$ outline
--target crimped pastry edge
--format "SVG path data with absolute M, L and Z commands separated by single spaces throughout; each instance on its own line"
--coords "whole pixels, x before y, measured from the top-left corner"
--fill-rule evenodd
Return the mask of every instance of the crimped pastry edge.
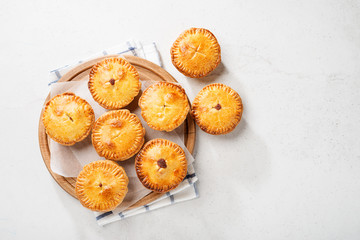
M 132 113 L 127 109 L 123 109 L 119 110 L 112 110 L 105 113 L 98 118 L 94 124 L 92 130 L 92 134 L 91 138 L 92 140 L 92 144 L 99 156 L 116 161 L 123 161 L 128 159 L 135 155 L 135 154 L 139 152 L 145 141 L 144 137 L 145 135 L 145 129 L 142 125 L 140 119 L 133 113 Z M 123 112 L 127 114 L 127 119 L 134 118 L 140 125 L 142 129 L 141 134 L 141 141 L 135 149 L 133 149 L 130 153 L 129 148 L 126 155 L 122 156 L 118 156 L 117 153 L 111 152 L 113 153 L 105 154 L 103 153 L 102 149 L 97 146 L 97 142 L 95 139 L 95 135 L 100 128 L 105 122 L 108 119 L 112 117 L 110 116 L 117 116 L 118 112 Z
M 103 212 L 108 211 L 114 210 L 117 206 L 121 204 L 126 195 L 128 191 L 128 186 L 129 180 L 127 175 L 123 167 L 110 160 L 98 160 L 84 166 L 82 171 L 79 173 L 75 186 L 75 191 L 78 198 L 81 204 L 85 207 L 93 211 Z M 85 176 L 82 175 L 84 175 L 94 167 L 96 167 L 93 165 L 100 165 L 98 164 L 102 165 L 99 167 L 106 167 L 112 172 L 116 170 L 120 170 L 121 171 L 125 181 L 126 182 L 125 187 L 126 188 L 123 193 L 123 197 L 122 195 L 119 200 L 116 204 L 111 205 L 107 208 L 105 208 L 101 209 L 99 205 L 94 206 L 86 201 L 86 196 L 82 188 L 83 188 L 85 184 L 82 180 L 82 177 L 86 180 Z
M 94 100 L 101 106 L 107 109 L 112 110 L 120 109 L 130 104 L 139 93 L 141 88 L 141 83 L 140 79 L 139 74 L 135 67 L 128 62 L 128 61 L 123 58 L 119 57 L 111 57 L 100 61 L 94 65 L 93 66 L 90 71 L 89 76 L 88 88 Z M 128 71 L 134 74 L 135 78 L 137 78 L 137 79 L 139 83 L 137 90 L 137 94 L 127 101 L 123 100 L 120 102 L 115 103 L 113 102 L 109 102 L 102 98 L 97 95 L 96 92 L 94 85 L 93 87 L 94 78 L 93 80 L 94 74 L 98 73 L 97 72 L 99 67 L 103 65 L 105 63 L 111 62 L 115 62 L 115 61 L 119 62 L 122 65 L 126 67 Z
M 177 69 L 180 72 L 184 75 L 188 77 L 195 78 L 200 78 L 204 77 L 208 75 L 220 64 L 221 60 L 221 49 L 216 37 L 215 36 L 212 32 L 206 29 L 202 28 L 193 28 L 195 27 L 188 29 L 181 33 L 177 39 L 175 41 L 172 46 L 170 50 L 171 59 L 173 64 Z M 179 66 L 179 64 L 176 60 L 175 55 L 175 49 L 179 49 L 179 44 L 182 39 L 185 35 L 190 34 L 196 30 L 200 30 L 201 32 L 210 34 L 215 40 L 216 44 L 216 48 L 218 51 L 219 56 L 216 62 L 212 68 L 209 71 L 196 74 L 194 70 L 189 69 L 185 69 L 184 67 Z
M 42 115 L 42 120 L 46 133 L 50 138 L 59 143 L 66 146 L 71 146 L 78 142 L 79 142 L 85 139 L 90 133 L 94 124 L 95 120 L 95 115 L 93 109 L 89 103 L 84 99 L 70 92 L 64 92 L 66 93 L 59 94 L 53 97 L 48 101 L 47 102 L 44 107 L 44 111 Z M 63 96 L 74 96 L 76 101 L 81 101 L 82 104 L 87 104 L 89 107 L 89 115 L 92 117 L 91 122 L 86 132 L 82 136 L 75 140 L 68 142 L 63 141 L 63 140 L 49 134 L 47 130 L 47 125 L 44 121 L 44 117 L 48 107 L 49 107 L 51 101 L 56 98 L 58 97 L 62 97 Z
M 241 120 L 243 109 L 242 99 L 241 98 L 237 92 L 228 86 L 224 84 L 219 83 L 215 83 L 206 86 L 202 89 L 200 91 L 196 96 L 193 102 L 192 107 L 191 114 L 193 117 L 197 125 L 205 132 L 214 135 L 221 135 L 229 133 L 234 130 Z M 208 89 L 214 87 L 220 89 L 224 89 L 235 98 L 238 102 L 239 111 L 237 111 L 237 113 L 235 117 L 237 121 L 231 126 L 227 128 L 221 128 L 213 129 L 212 127 L 201 124 L 200 118 L 201 118 L 200 114 L 198 114 L 196 110 L 198 109 L 199 105 L 198 100 L 201 95 Z
M 164 193 L 172 190 L 176 188 L 183 180 L 186 176 L 187 172 L 187 161 L 184 150 L 177 144 L 171 141 L 165 139 L 157 138 L 158 139 L 153 139 L 147 142 L 140 151 L 137 155 L 135 159 L 135 167 L 136 173 L 140 181 L 143 185 L 145 187 L 148 189 L 158 193 Z M 181 160 L 183 163 L 184 168 L 182 170 L 182 176 L 180 176 L 178 181 L 174 182 L 172 185 L 164 186 L 163 187 L 157 186 L 153 183 L 146 182 L 145 179 L 146 176 L 142 173 L 141 164 L 142 158 L 146 153 L 147 150 L 152 146 L 157 144 L 162 145 L 168 145 L 172 147 L 182 156 Z
M 155 130 L 161 131 L 165 131 L 169 132 L 175 129 L 181 125 L 185 120 L 190 110 L 190 105 L 188 101 L 186 93 L 184 88 L 183 88 L 178 84 L 173 83 L 169 82 L 158 82 L 151 85 L 144 90 L 140 98 L 139 97 L 138 106 L 140 107 L 141 111 L 141 115 L 146 123 L 147 123 L 149 127 Z M 186 99 L 187 105 L 185 112 L 181 118 L 177 121 L 171 125 L 163 126 L 165 127 L 156 126 L 150 123 L 143 110 L 144 106 L 144 102 L 145 100 L 146 94 L 150 89 L 155 88 L 160 86 L 164 86 L 179 89 Z

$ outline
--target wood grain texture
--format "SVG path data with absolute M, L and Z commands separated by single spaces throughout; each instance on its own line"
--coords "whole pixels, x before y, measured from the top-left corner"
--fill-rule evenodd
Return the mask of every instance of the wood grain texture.
M 75 189 L 76 178 L 72 178 L 64 177 L 53 172 L 50 167 L 51 154 L 49 148 L 48 138 L 43 124 L 41 120 L 42 111 L 40 116 L 38 133 L 39 135 L 39 145 L 44 162 L 48 170 L 54 179 L 67 193 L 76 198 Z M 173 82 L 177 82 L 167 71 L 155 64 L 144 59 L 133 56 L 127 55 L 123 57 L 136 68 L 139 73 L 141 80 L 149 80 Z M 59 81 L 60 82 L 84 80 L 88 75 L 92 66 L 103 59 L 110 57 L 119 56 L 117 55 L 109 55 L 101 57 L 83 63 L 66 73 Z M 189 113 L 184 123 L 184 142 L 190 153 L 193 153 L 196 135 L 195 129 L 195 122 Z M 127 210 L 142 206 L 151 202 L 163 195 L 163 193 L 156 193 L 152 192 L 128 208 Z M 50 95 L 48 95 L 44 104 L 50 99 Z

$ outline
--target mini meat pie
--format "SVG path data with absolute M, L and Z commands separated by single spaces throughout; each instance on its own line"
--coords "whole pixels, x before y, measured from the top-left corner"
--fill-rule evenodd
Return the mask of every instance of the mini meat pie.
M 129 63 L 123 58 L 116 57 L 106 59 L 94 65 L 90 71 L 88 87 L 95 101 L 96 101 L 102 106 L 107 109 L 119 109 L 128 105 L 139 93 L 141 86 L 138 73 L 134 66 Z
M 115 209 L 123 200 L 128 191 L 128 183 L 129 181 L 124 169 L 112 161 L 108 160 L 100 160 L 91 163 L 85 166 L 78 176 L 75 189 L 78 198 L 83 206 L 94 211 L 109 211 Z
M 168 140 L 162 139 L 154 139 L 146 143 L 135 159 L 135 167 L 137 175 L 139 179 L 145 187 L 155 192 L 167 192 L 177 187 L 185 177 L 187 172 L 187 161 L 183 149 L 178 145 Z
M 142 146 L 144 142 L 145 129 L 143 127 L 138 117 L 130 112 L 129 110 L 113 110 L 104 114 L 97 119 L 94 125 L 92 133 L 92 142 L 95 149 L 99 155 L 108 159 L 120 161 L 126 160 L 136 154 Z
M 47 135 L 55 141 L 63 145 L 70 146 L 82 140 L 88 136 L 90 132 L 95 119 L 94 111 L 88 102 L 72 93 L 65 93 L 54 96 L 46 105 L 42 117 L 42 121 L 46 130 Z
M 214 70 L 217 67 L 221 60 L 221 53 L 220 46 L 215 36 L 208 30 L 201 28 L 192 28 L 185 31 L 177 38 L 172 47 L 170 52 L 171 52 L 172 63 L 180 72 L 189 77 L 196 78 L 204 77 Z
M 198 126 L 204 131 L 210 134 L 216 135 L 229 133 L 235 128 L 240 121 L 242 116 L 243 108 L 242 101 L 238 93 L 229 87 L 223 84 L 215 83 L 216 84 L 211 84 L 205 87 L 198 93 L 193 102 L 192 107 L 192 114 Z
M 190 108 L 185 90 L 180 86 L 176 84 L 167 82 L 159 82 L 152 85 L 145 90 L 139 100 L 139 106 L 141 109 L 141 114 L 144 119 L 150 127 L 156 130 L 165 131 L 171 131 L 181 125 L 185 120 Z

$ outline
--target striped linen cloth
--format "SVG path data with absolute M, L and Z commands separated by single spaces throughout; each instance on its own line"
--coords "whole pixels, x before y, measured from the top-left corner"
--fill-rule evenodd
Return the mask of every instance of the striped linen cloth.
M 103 213 L 94 212 L 97 223 L 102 226 L 112 222 L 120 220 L 136 215 L 174 204 L 197 198 L 199 196 L 196 184 L 198 178 L 197 178 L 193 164 L 189 164 L 188 167 L 188 172 L 183 182 L 174 190 L 170 191 L 154 201 L 146 205 L 133 209 L 120 212 L 115 210 Z M 148 60 L 162 67 L 160 56 L 155 43 L 148 44 L 144 45 L 138 41 L 131 40 L 122 44 L 102 51 L 85 59 L 81 60 L 57 69 L 50 71 L 49 84 L 50 85 L 56 82 L 67 72 L 76 66 L 88 60 L 105 55 L 118 54 L 127 54 L 137 56 Z

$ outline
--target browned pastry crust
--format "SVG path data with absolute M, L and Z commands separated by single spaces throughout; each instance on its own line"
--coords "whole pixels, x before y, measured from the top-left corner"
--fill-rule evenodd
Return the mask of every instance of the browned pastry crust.
M 134 66 L 133 66 L 124 59 L 119 57 L 113 57 L 101 61 L 93 66 L 90 72 L 89 77 L 88 87 L 95 101 L 96 101 L 103 107 L 107 109 L 119 109 L 128 105 L 139 93 L 141 86 L 138 73 Z
M 155 192 L 167 192 L 177 187 L 185 177 L 187 172 L 187 161 L 183 149 L 178 145 L 168 140 L 162 139 L 154 139 L 146 143 L 135 159 L 135 167 L 138 178 L 145 187 Z
M 216 84 L 211 84 L 205 87 L 198 93 L 193 102 L 191 112 L 198 126 L 204 131 L 210 134 L 217 135 L 226 134 L 234 130 L 240 121 L 242 116 L 243 108 L 242 101 L 238 93 L 229 87 L 223 84 L 215 83 Z
M 139 106 L 141 109 L 141 114 L 143 118 L 151 128 L 156 130 L 163 131 L 171 131 L 181 125 L 184 121 L 190 109 L 189 103 L 184 89 L 180 86 L 176 84 L 167 82 L 159 82 L 148 87 L 143 93 L 139 101 Z
M 199 78 L 203 77 L 207 75 L 211 72 L 218 66 L 221 61 L 221 51 L 220 46 L 216 38 L 209 30 L 201 28 L 192 28 L 185 31 L 177 38 L 172 47 L 170 51 L 173 65 L 177 68 L 180 72 L 189 77 L 195 78 Z
M 109 211 L 115 209 L 123 200 L 128 191 L 128 183 L 129 181 L 125 171 L 122 167 L 109 160 L 99 160 L 86 165 L 84 167 L 78 176 L 75 188 L 76 194 L 82 205 L 87 208 L 94 211 Z
M 98 118 L 94 125 L 92 135 L 92 142 L 95 149 L 99 155 L 108 159 L 120 161 L 127 160 L 138 152 L 141 148 L 144 142 L 145 129 L 143 127 L 138 117 L 130 112 L 130 111 L 126 109 L 124 110 L 115 110 L 107 112 Z
M 95 120 L 94 112 L 90 104 L 85 100 L 72 93 L 64 93 L 55 96 L 46 103 L 42 117 L 42 121 L 46 130 L 47 135 L 55 141 L 63 145 L 69 146 L 81 141 L 87 137 L 91 131 L 92 126 Z

